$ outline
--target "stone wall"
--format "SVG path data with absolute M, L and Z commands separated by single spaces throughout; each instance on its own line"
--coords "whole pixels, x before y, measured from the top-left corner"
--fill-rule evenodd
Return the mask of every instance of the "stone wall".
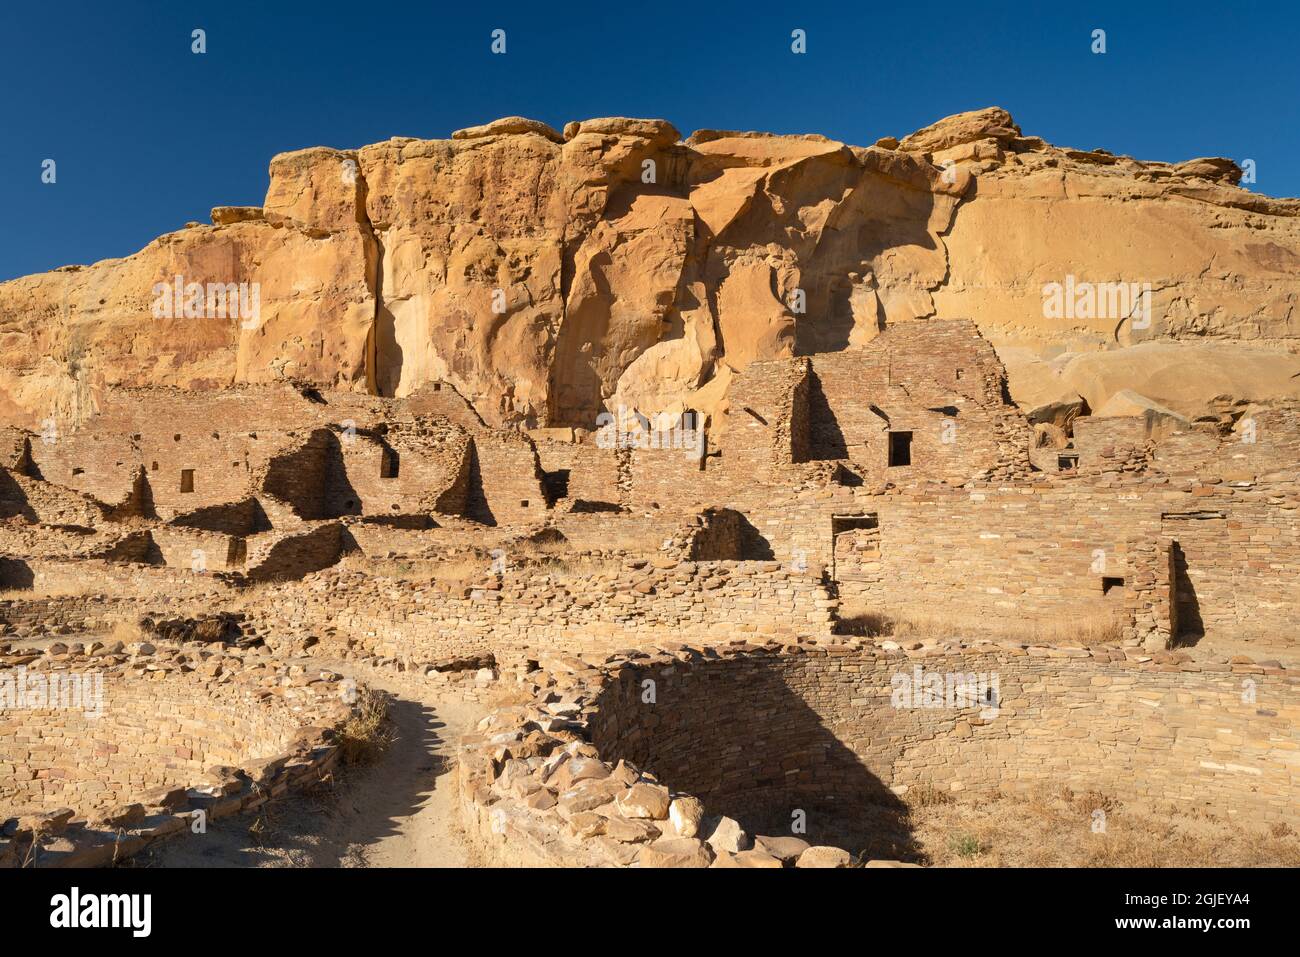
M 9 818 L 0 838 L 0 864 L 91 866 L 116 861 L 159 838 L 188 832 L 196 810 L 213 819 L 256 807 L 296 786 L 320 781 L 338 758 L 330 731 L 346 718 L 352 700 L 336 674 L 313 673 L 221 646 L 185 646 L 160 650 L 145 642 L 126 647 L 121 642 L 51 645 L 42 653 L 12 651 L 0 645 L 0 818 Z
M 598 866 L 683 867 L 847 867 L 857 863 L 849 852 L 833 846 L 812 847 L 799 839 L 747 835 L 732 818 L 707 817 L 700 801 L 626 760 L 606 760 L 591 737 L 592 721 L 598 721 L 603 689 L 632 655 L 648 665 L 671 666 L 677 661 L 672 655 L 629 653 L 610 658 L 599 669 L 573 656 L 553 658 L 520 678 L 521 690 L 532 693 L 527 704 L 496 709 L 479 724 L 477 731 L 462 737 L 457 768 L 461 816 L 467 836 L 480 845 L 485 859 L 496 865 L 538 867 Z
M 608 760 L 624 758 L 744 821 L 747 816 L 789 821 L 792 809 L 816 804 L 822 811 L 883 802 L 921 783 L 952 791 L 1020 791 L 1055 784 L 1148 804 L 1171 802 L 1186 809 L 1201 807 L 1254 820 L 1296 822 L 1300 779 L 1300 680 L 1278 667 L 1157 664 L 1110 649 L 1071 649 L 1067 656 L 1022 647 L 929 649 L 922 656 L 856 644 L 843 647 L 705 658 L 673 669 L 642 667 L 633 662 L 605 692 L 592 723 L 592 739 Z M 994 706 L 922 698 L 932 674 L 944 689 L 954 675 L 990 676 Z M 656 682 L 654 705 L 643 702 L 646 679 Z M 907 700 L 897 692 L 905 686 L 917 689 Z
M 1203 808 L 1257 822 L 1296 823 L 1300 775 L 1300 682 L 1285 669 L 1244 662 L 1214 666 L 1111 649 L 1053 648 L 1015 644 L 936 642 L 913 649 L 856 641 L 760 647 L 741 643 L 617 655 L 597 664 L 569 657 L 527 677 L 537 694 L 531 705 L 499 709 L 463 742 L 459 787 L 467 829 L 481 840 L 495 862 L 511 865 L 735 866 L 747 832 L 788 833 L 794 810 L 806 813 L 809 842 L 860 829 L 881 808 L 901 808 L 900 798 L 919 785 L 951 792 L 1024 792 L 1057 785 L 1142 807 L 1171 807 L 1175 813 Z M 695 825 L 669 808 L 689 795 L 703 801 Z M 740 844 L 714 840 L 724 819 L 739 824 Z M 759 837 L 755 849 L 768 857 L 780 845 Z
M 806 409 L 794 412 L 814 424 L 816 434 L 808 458 L 848 460 L 861 478 L 870 485 L 887 478 L 899 484 L 920 475 L 933 480 L 966 480 L 983 473 L 1022 474 L 1028 471 L 1029 428 L 1022 415 L 1005 395 L 1005 374 L 995 352 L 969 321 L 910 322 L 886 330 L 865 348 L 811 357 L 812 374 Z M 891 461 L 891 433 L 905 438 L 907 463 Z
M 277 618 L 331 630 L 350 640 L 355 650 L 417 664 L 444 658 L 537 649 L 616 649 L 656 640 L 709 640 L 721 632 L 761 635 L 825 633 L 831 627 L 831 601 L 821 582 L 774 562 L 692 562 L 663 558 L 654 561 L 632 560 L 624 570 L 581 576 L 561 577 L 523 569 L 462 584 L 408 582 L 367 578 L 359 573 L 327 572 L 310 591 L 290 590 L 268 602 Z

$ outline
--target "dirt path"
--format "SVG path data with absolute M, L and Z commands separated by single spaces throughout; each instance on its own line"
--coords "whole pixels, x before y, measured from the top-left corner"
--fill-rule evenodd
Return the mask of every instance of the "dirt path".
M 466 867 L 475 863 L 460 835 L 454 801 L 453 749 L 456 739 L 480 718 L 484 709 L 480 705 L 432 697 L 422 681 L 368 671 L 354 675 L 359 682 L 395 695 L 389 712 L 394 724 L 394 742 L 375 765 L 345 769 L 334 786 L 312 794 L 289 795 L 269 806 L 260 817 L 251 814 L 215 822 L 204 835 L 190 835 L 167 842 L 139 860 L 147 866 L 188 867 L 310 866 L 315 867 Z M 325 665 L 348 675 L 351 671 L 343 665 Z

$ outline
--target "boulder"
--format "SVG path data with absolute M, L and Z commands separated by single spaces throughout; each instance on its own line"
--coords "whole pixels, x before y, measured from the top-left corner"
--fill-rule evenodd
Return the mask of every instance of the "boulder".
M 809 849 L 810 845 L 804 840 L 791 836 L 760 836 L 755 837 L 755 848 L 779 859 L 784 863 L 792 863 L 802 854 Z
M 650 868 L 707 868 L 712 862 L 712 854 L 707 845 L 697 839 L 689 838 L 671 838 L 659 840 L 644 846 L 638 859 L 641 867 Z
M 846 868 L 853 866 L 853 858 L 850 853 L 840 848 L 829 846 L 812 846 L 799 855 L 794 866 L 798 868 Z
M 668 789 L 660 785 L 637 783 L 617 798 L 615 802 L 619 812 L 629 818 L 641 818 L 655 820 L 667 819 L 670 805 L 670 797 Z
M 672 801 L 669 808 L 669 819 L 678 836 L 691 838 L 696 837 L 699 832 L 704 813 L 704 809 L 701 800 L 692 796 L 680 796 Z
M 723 816 L 712 822 L 712 826 L 704 828 L 709 832 L 706 840 L 710 847 L 719 853 L 724 851 L 735 853 L 749 849 L 752 843 L 749 836 L 735 819 Z

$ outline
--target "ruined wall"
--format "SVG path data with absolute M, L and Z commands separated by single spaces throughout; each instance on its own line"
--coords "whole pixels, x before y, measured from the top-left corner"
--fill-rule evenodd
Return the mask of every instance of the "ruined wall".
M 647 507 L 618 511 L 609 510 L 558 512 L 552 516 L 553 523 L 573 548 L 581 551 L 600 552 L 625 552 L 633 554 L 650 554 L 659 552 L 664 542 L 672 538 L 685 518 L 684 514 L 676 509 L 652 509 Z
M 810 372 L 807 359 L 762 361 L 751 363 L 743 374 L 733 379 L 727 394 L 726 408 L 720 424 L 718 440 L 722 450 L 721 463 L 728 481 L 734 484 L 760 480 L 779 481 L 785 466 L 808 458 L 811 439 L 810 424 L 806 415 L 807 403 L 798 400 L 806 394 Z
M 77 709 L 32 709 L 21 712 L 6 710 L 0 718 L 0 746 L 4 752 L 0 767 L 0 814 L 33 807 L 69 806 L 84 813 L 100 812 L 153 788 L 191 784 L 213 765 L 238 766 L 248 759 L 284 751 L 296 725 L 289 716 L 262 708 L 250 694 L 178 680 L 156 681 L 114 675 L 104 682 L 104 714 L 94 718 Z
M 974 651 L 914 658 L 855 644 L 839 648 L 806 648 L 801 654 L 755 653 L 700 659 L 670 668 L 627 665 L 603 694 L 592 722 L 592 739 L 606 760 L 625 759 L 656 774 L 667 786 L 697 794 L 716 812 L 788 820 L 795 807 L 833 814 L 869 804 L 889 804 L 894 791 L 924 783 L 949 791 L 1020 791 L 1065 785 L 1082 792 L 1094 790 L 1126 800 L 1209 808 L 1258 820 L 1296 822 L 1300 773 L 1295 764 L 1300 697 L 1283 672 L 1244 666 L 1144 666 L 1102 649 L 1078 658 L 1049 658 Z M 952 674 L 997 676 L 997 707 L 955 707 L 941 699 L 905 698 L 895 693 L 906 681 L 914 684 L 919 675 L 937 674 L 942 688 Z M 645 679 L 656 682 L 654 704 L 644 702 Z M 1247 677 L 1256 697 L 1242 696 Z
M 463 515 L 469 507 L 470 439 L 467 433 L 445 421 L 423 419 L 413 422 L 396 421 L 384 429 L 383 434 L 357 434 L 344 437 L 341 443 L 342 470 L 335 473 L 335 485 L 328 498 L 339 503 L 343 514 L 392 515 L 441 513 Z
M 325 522 L 295 533 L 285 534 L 271 533 L 255 537 L 247 542 L 247 552 L 239 564 L 244 566 L 244 573 L 249 581 L 261 582 L 295 578 L 334 565 L 350 545 L 350 538 L 341 522 Z
M 297 787 L 320 783 L 336 763 L 339 749 L 328 739 L 352 710 L 342 699 L 339 676 L 242 656 L 222 647 L 181 650 L 142 642 L 131 645 L 93 643 L 51 644 L 43 654 L 12 653 L 0 646 L 0 817 L 18 816 L 0 835 L 0 866 L 102 866 L 122 860 L 157 840 L 189 833 L 190 814 L 199 810 L 211 821 L 259 807 Z
M 623 500 L 624 494 L 620 484 L 622 472 L 617 449 L 599 447 L 592 436 L 583 442 L 543 440 L 536 441 L 540 467 L 547 476 L 548 492 L 552 500 L 559 504 L 567 500 L 572 507 L 616 506 Z
M 207 506 L 236 501 L 247 496 L 255 474 L 286 446 L 298 444 L 292 432 L 312 420 L 311 405 L 291 388 L 269 388 L 206 393 L 163 389 L 113 390 L 101 411 L 76 429 L 58 433 L 51 443 L 37 442 L 33 447 L 32 462 L 46 481 L 88 494 L 108 504 L 122 503 L 130 494 L 138 471 L 143 467 L 147 485 L 147 514 L 155 510 L 163 518 Z
M 623 571 L 562 578 L 540 573 L 516 572 L 457 585 L 384 582 L 377 588 L 355 586 L 346 573 L 326 572 L 334 580 L 321 582 L 309 592 L 279 594 L 268 610 L 274 617 L 319 628 L 329 626 L 372 655 L 418 662 L 518 648 L 621 648 L 652 641 L 678 641 L 689 635 L 701 640 L 723 629 L 753 635 L 819 634 L 830 630 L 830 600 L 820 582 L 771 562 L 683 562 L 660 558 L 653 564 L 639 559 Z
M 1003 475 L 1028 472 L 1029 426 L 1005 394 L 1005 373 L 995 353 L 969 321 L 930 321 L 892 326 L 862 349 L 812 357 L 806 409 L 793 413 L 812 422 L 815 435 L 807 454 L 810 459 L 848 459 L 868 485 L 887 479 L 899 484 L 922 476 L 934 480 L 965 480 L 997 470 Z M 890 451 L 890 433 L 898 434 L 906 462 Z
M 535 447 L 530 439 L 516 433 L 483 430 L 473 435 L 473 454 L 470 477 L 469 516 L 489 524 L 541 522 L 547 515 L 547 497 L 540 465 Z
M 30 522 L 55 525 L 93 526 L 105 518 L 107 511 L 101 504 L 83 494 L 35 479 L 24 472 L 0 468 L 0 519 L 18 518 Z

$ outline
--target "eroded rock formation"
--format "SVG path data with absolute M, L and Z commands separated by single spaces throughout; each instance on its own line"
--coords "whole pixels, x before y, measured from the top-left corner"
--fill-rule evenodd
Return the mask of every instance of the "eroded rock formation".
M 1171 164 L 1055 147 L 1021 133 L 1009 114 L 995 107 L 948 118 L 914 134 L 861 149 L 824 138 L 702 130 L 685 139 L 665 121 L 613 118 L 570 123 L 561 134 L 535 121 L 511 117 L 434 141 L 398 138 L 352 151 L 316 148 L 276 156 L 263 208 L 217 207 L 210 226 L 192 224 L 125 258 L 0 283 L 0 416 L 19 425 L 84 420 L 110 385 L 164 385 L 192 389 L 289 380 L 388 396 L 407 396 L 429 382 L 450 381 L 489 425 L 593 427 L 600 411 L 625 406 L 647 415 L 717 410 L 732 375 L 757 360 L 856 348 L 890 324 L 933 318 L 972 318 L 1010 368 L 1012 397 L 1058 427 L 1124 392 L 1191 418 L 1232 403 L 1300 395 L 1300 200 L 1273 200 L 1242 188 L 1236 163 L 1214 158 Z M 155 287 L 179 277 L 186 284 L 257 284 L 255 317 L 158 318 Z M 1073 281 L 1149 288 L 1149 322 L 1132 310 L 1081 309 L 1048 316 L 1043 287 Z

